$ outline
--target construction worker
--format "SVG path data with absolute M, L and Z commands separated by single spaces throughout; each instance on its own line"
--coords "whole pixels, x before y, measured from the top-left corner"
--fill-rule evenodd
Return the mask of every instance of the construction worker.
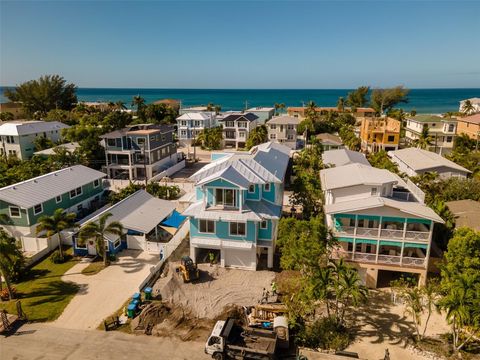
M 209 252 L 208 256 L 209 258 L 210 266 L 214 266 L 213 265 L 215 261 L 215 256 L 213 252 Z
M 277 294 L 277 286 L 275 282 L 276 281 L 272 281 L 271 286 L 271 290 L 272 296 L 278 295 Z
M 269 292 L 264 288 L 263 287 L 262 298 L 260 302 L 261 304 L 266 303 L 268 302 Z

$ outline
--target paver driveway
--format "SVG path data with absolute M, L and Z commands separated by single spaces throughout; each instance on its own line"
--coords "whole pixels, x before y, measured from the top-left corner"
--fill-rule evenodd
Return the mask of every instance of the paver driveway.
M 124 250 L 119 255 L 119 260 L 97 274 L 88 276 L 81 274 L 82 269 L 86 267 L 89 263 L 81 263 L 74 266 L 62 277 L 62 281 L 71 281 L 80 285 L 80 290 L 53 325 L 59 327 L 73 329 L 95 329 L 107 317 L 111 315 L 123 305 L 133 293 L 138 292 L 138 287 L 150 272 L 150 268 L 158 262 L 158 256 L 146 252 L 131 250 Z

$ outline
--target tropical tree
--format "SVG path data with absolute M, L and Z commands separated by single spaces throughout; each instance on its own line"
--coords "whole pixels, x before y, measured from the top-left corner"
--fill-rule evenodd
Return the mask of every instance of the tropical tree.
M 422 149 L 426 149 L 433 144 L 433 139 L 431 135 L 429 133 L 429 129 L 428 125 L 424 125 L 422 129 L 422 131 L 419 137 L 414 143 L 416 147 Z
M 475 112 L 475 108 L 471 101 L 472 100 L 465 100 L 463 104 L 462 109 L 461 109 L 464 115 L 468 115 L 474 112 Z
M 120 111 L 123 110 L 127 109 L 126 105 L 124 101 L 123 101 L 120 100 L 115 102 L 114 107 L 115 109 Z
M 286 107 L 284 103 L 275 103 L 274 107 L 275 109 L 275 115 L 279 115 L 281 111 L 278 110 L 281 110 L 285 109 L 285 107 Z
M 360 149 L 361 143 L 360 139 L 355 135 L 353 126 L 351 125 L 345 125 L 340 128 L 339 133 L 340 138 L 341 138 L 343 143 L 348 149 L 352 150 L 357 151 Z
M 9 297 L 11 299 L 15 298 L 15 294 L 12 289 L 11 283 L 12 271 L 14 267 L 16 262 L 23 257 L 22 253 L 16 244 L 16 239 L 8 234 L 3 228 L 0 228 L 0 289 L 1 287 L 1 276 L 4 279 Z
M 9 121 L 14 119 L 14 114 L 10 112 L 9 112 L 4 111 L 0 113 L 0 121 Z
M 373 89 L 370 98 L 370 104 L 372 108 L 376 110 L 379 114 L 383 115 L 385 111 L 389 110 L 399 103 L 407 103 L 408 101 L 407 95 L 410 91 L 402 86 L 397 86 L 397 87 L 385 89 Z
M 348 92 L 347 98 L 345 102 L 347 106 L 349 106 L 353 108 L 363 107 L 368 103 L 368 99 L 367 97 L 370 90 L 371 89 L 367 86 L 363 86 L 359 87 L 355 90 L 349 93 Z
M 77 102 L 76 91 L 76 87 L 73 83 L 68 84 L 64 78 L 58 75 L 45 75 L 36 80 L 31 80 L 23 83 L 17 86 L 13 89 L 6 89 L 3 94 L 10 100 L 16 102 L 21 102 L 22 107 L 28 116 L 32 116 L 36 113 L 46 115 L 51 109 L 56 109 L 71 110 Z
M 137 108 L 137 113 L 141 113 L 142 111 L 145 107 L 145 99 L 139 95 L 135 96 L 134 95 L 131 105 L 132 106 Z
M 397 174 L 399 173 L 398 166 L 394 163 L 393 163 L 385 150 L 380 150 L 379 152 L 373 153 L 368 154 L 367 158 L 371 165 L 377 168 L 384 169 L 386 169 L 392 172 Z
M 199 142 L 204 149 L 212 150 L 216 150 L 221 148 L 223 137 L 222 127 L 220 126 L 218 127 L 210 128 L 206 128 L 201 131 L 196 138 L 196 142 Z
M 343 112 L 345 109 L 345 101 L 343 97 L 339 97 L 337 103 L 337 108 L 339 112 Z
M 38 220 L 38 224 L 36 232 L 38 234 L 45 231 L 48 238 L 50 239 L 53 235 L 58 234 L 58 246 L 60 257 L 62 260 L 64 257 L 62 246 L 62 236 L 61 232 L 66 229 L 71 228 L 75 225 L 76 213 L 69 213 L 65 212 L 63 208 L 57 208 L 52 216 L 45 215 L 41 216 Z
M 264 143 L 268 141 L 268 133 L 267 126 L 265 125 L 260 125 L 251 130 L 249 135 L 245 144 L 246 149 L 250 149 L 254 146 Z
M 119 236 L 119 237 L 123 235 L 123 227 L 121 223 L 117 221 L 108 222 L 108 219 L 113 215 L 110 213 L 106 213 L 101 215 L 97 221 L 90 222 L 81 228 L 79 233 L 79 237 L 78 239 L 81 244 L 83 244 L 87 241 L 93 239 L 95 242 L 97 253 L 102 256 L 105 268 L 108 264 L 107 251 L 105 248 L 105 239 L 109 234 Z
M 51 139 L 43 136 L 39 136 L 35 138 L 33 142 L 35 150 L 36 151 L 44 150 L 47 149 L 51 148 L 56 145 L 55 144 Z

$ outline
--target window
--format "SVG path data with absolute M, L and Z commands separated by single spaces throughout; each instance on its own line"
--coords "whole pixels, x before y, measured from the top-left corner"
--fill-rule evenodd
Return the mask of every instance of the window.
M 109 248 L 109 245 L 107 240 L 104 241 L 105 246 L 105 250 L 107 250 L 108 252 Z
M 353 244 L 351 243 L 347 243 L 347 251 L 352 251 L 353 249 Z
M 447 136 L 446 139 L 447 144 L 448 143 L 452 142 L 453 137 L 451 136 Z
M 266 220 L 265 220 L 261 222 L 260 227 L 262 229 L 266 229 L 268 228 L 268 224 Z
M 83 210 L 83 204 L 79 204 L 78 206 L 77 204 L 77 211 L 79 211 Z
M 453 132 L 455 128 L 455 125 L 453 124 L 449 124 L 448 130 L 449 132 Z
M 371 188 L 371 195 L 377 195 L 377 188 Z
M 287 140 L 294 140 L 294 136 L 292 134 L 288 134 L 287 136 Z
M 187 131 L 185 130 L 181 130 L 180 133 L 180 137 L 183 138 L 187 138 Z
M 34 206 L 34 215 L 37 215 L 43 212 L 43 208 L 42 204 L 38 204 Z
M 264 190 L 265 192 L 269 192 L 270 190 L 270 183 L 268 183 L 264 185 Z
M 215 191 L 215 204 L 218 205 L 229 206 L 236 207 L 236 190 L 228 189 L 218 189 L 218 187 Z
M 154 135 L 150 137 L 150 141 L 152 142 L 156 140 L 156 139 L 155 135 Z
M 368 253 L 371 253 L 372 251 L 371 252 L 372 246 L 369 244 L 367 244 L 366 247 L 366 251 L 364 252 Z
M 137 144 L 141 147 L 145 145 L 145 138 L 141 137 L 139 138 L 137 138 Z
M 70 197 L 71 199 L 81 195 L 82 193 L 82 189 L 83 188 L 79 187 L 75 189 L 70 191 Z
M 294 130 L 294 125 L 290 124 L 288 124 L 287 127 L 288 130 Z
M 247 123 L 243 121 L 239 122 L 238 123 L 238 127 L 241 128 L 247 128 Z
M 15 207 L 11 206 L 9 208 L 10 213 L 10 217 L 15 218 L 20 218 L 21 216 L 20 208 L 19 207 Z
M 183 120 L 181 121 L 180 122 L 180 126 L 187 126 L 187 121 Z
M 99 180 L 98 179 L 94 180 L 94 184 L 93 182 L 94 188 L 97 188 L 99 185 Z
M 226 127 L 234 127 L 235 125 L 236 124 L 232 121 L 227 121 L 226 123 Z
M 118 238 L 114 243 L 114 248 L 118 248 L 120 246 L 121 242 L 120 238 L 119 240 Z
M 239 236 L 244 236 L 245 234 L 245 223 L 235 222 L 230 222 L 230 226 L 229 227 L 230 231 L 230 235 Z
M 362 248 L 362 244 L 356 244 L 355 249 L 356 252 L 361 252 Z
M 271 130 L 275 130 L 276 128 L 276 124 L 271 124 L 270 127 Z
M 57 195 L 55 199 L 57 204 L 61 202 L 62 201 L 62 197 L 60 194 L 58 197 Z
M 248 192 L 250 193 L 254 193 L 255 191 L 255 185 L 251 184 L 250 186 L 249 184 Z
M 115 147 L 116 145 L 116 140 L 114 139 L 107 139 L 107 145 L 110 146 Z
M 161 139 L 162 141 L 166 141 L 166 136 L 162 134 Z
M 270 138 L 271 140 L 275 140 L 276 138 L 276 134 L 274 133 L 272 134 L 270 134 Z
M 389 135 L 388 138 L 388 142 L 394 142 L 395 138 L 395 136 L 391 135 Z
M 200 219 L 199 222 L 199 232 L 202 233 L 215 233 L 215 222 L 212 220 L 208 220 Z

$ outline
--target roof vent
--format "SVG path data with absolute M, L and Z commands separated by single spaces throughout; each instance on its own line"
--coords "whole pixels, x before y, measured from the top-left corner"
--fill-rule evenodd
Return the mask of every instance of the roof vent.
M 37 180 L 35 179 L 32 181 L 35 183 L 37 183 Z
M 11 188 L 14 190 L 16 190 L 16 187 L 14 186 Z

